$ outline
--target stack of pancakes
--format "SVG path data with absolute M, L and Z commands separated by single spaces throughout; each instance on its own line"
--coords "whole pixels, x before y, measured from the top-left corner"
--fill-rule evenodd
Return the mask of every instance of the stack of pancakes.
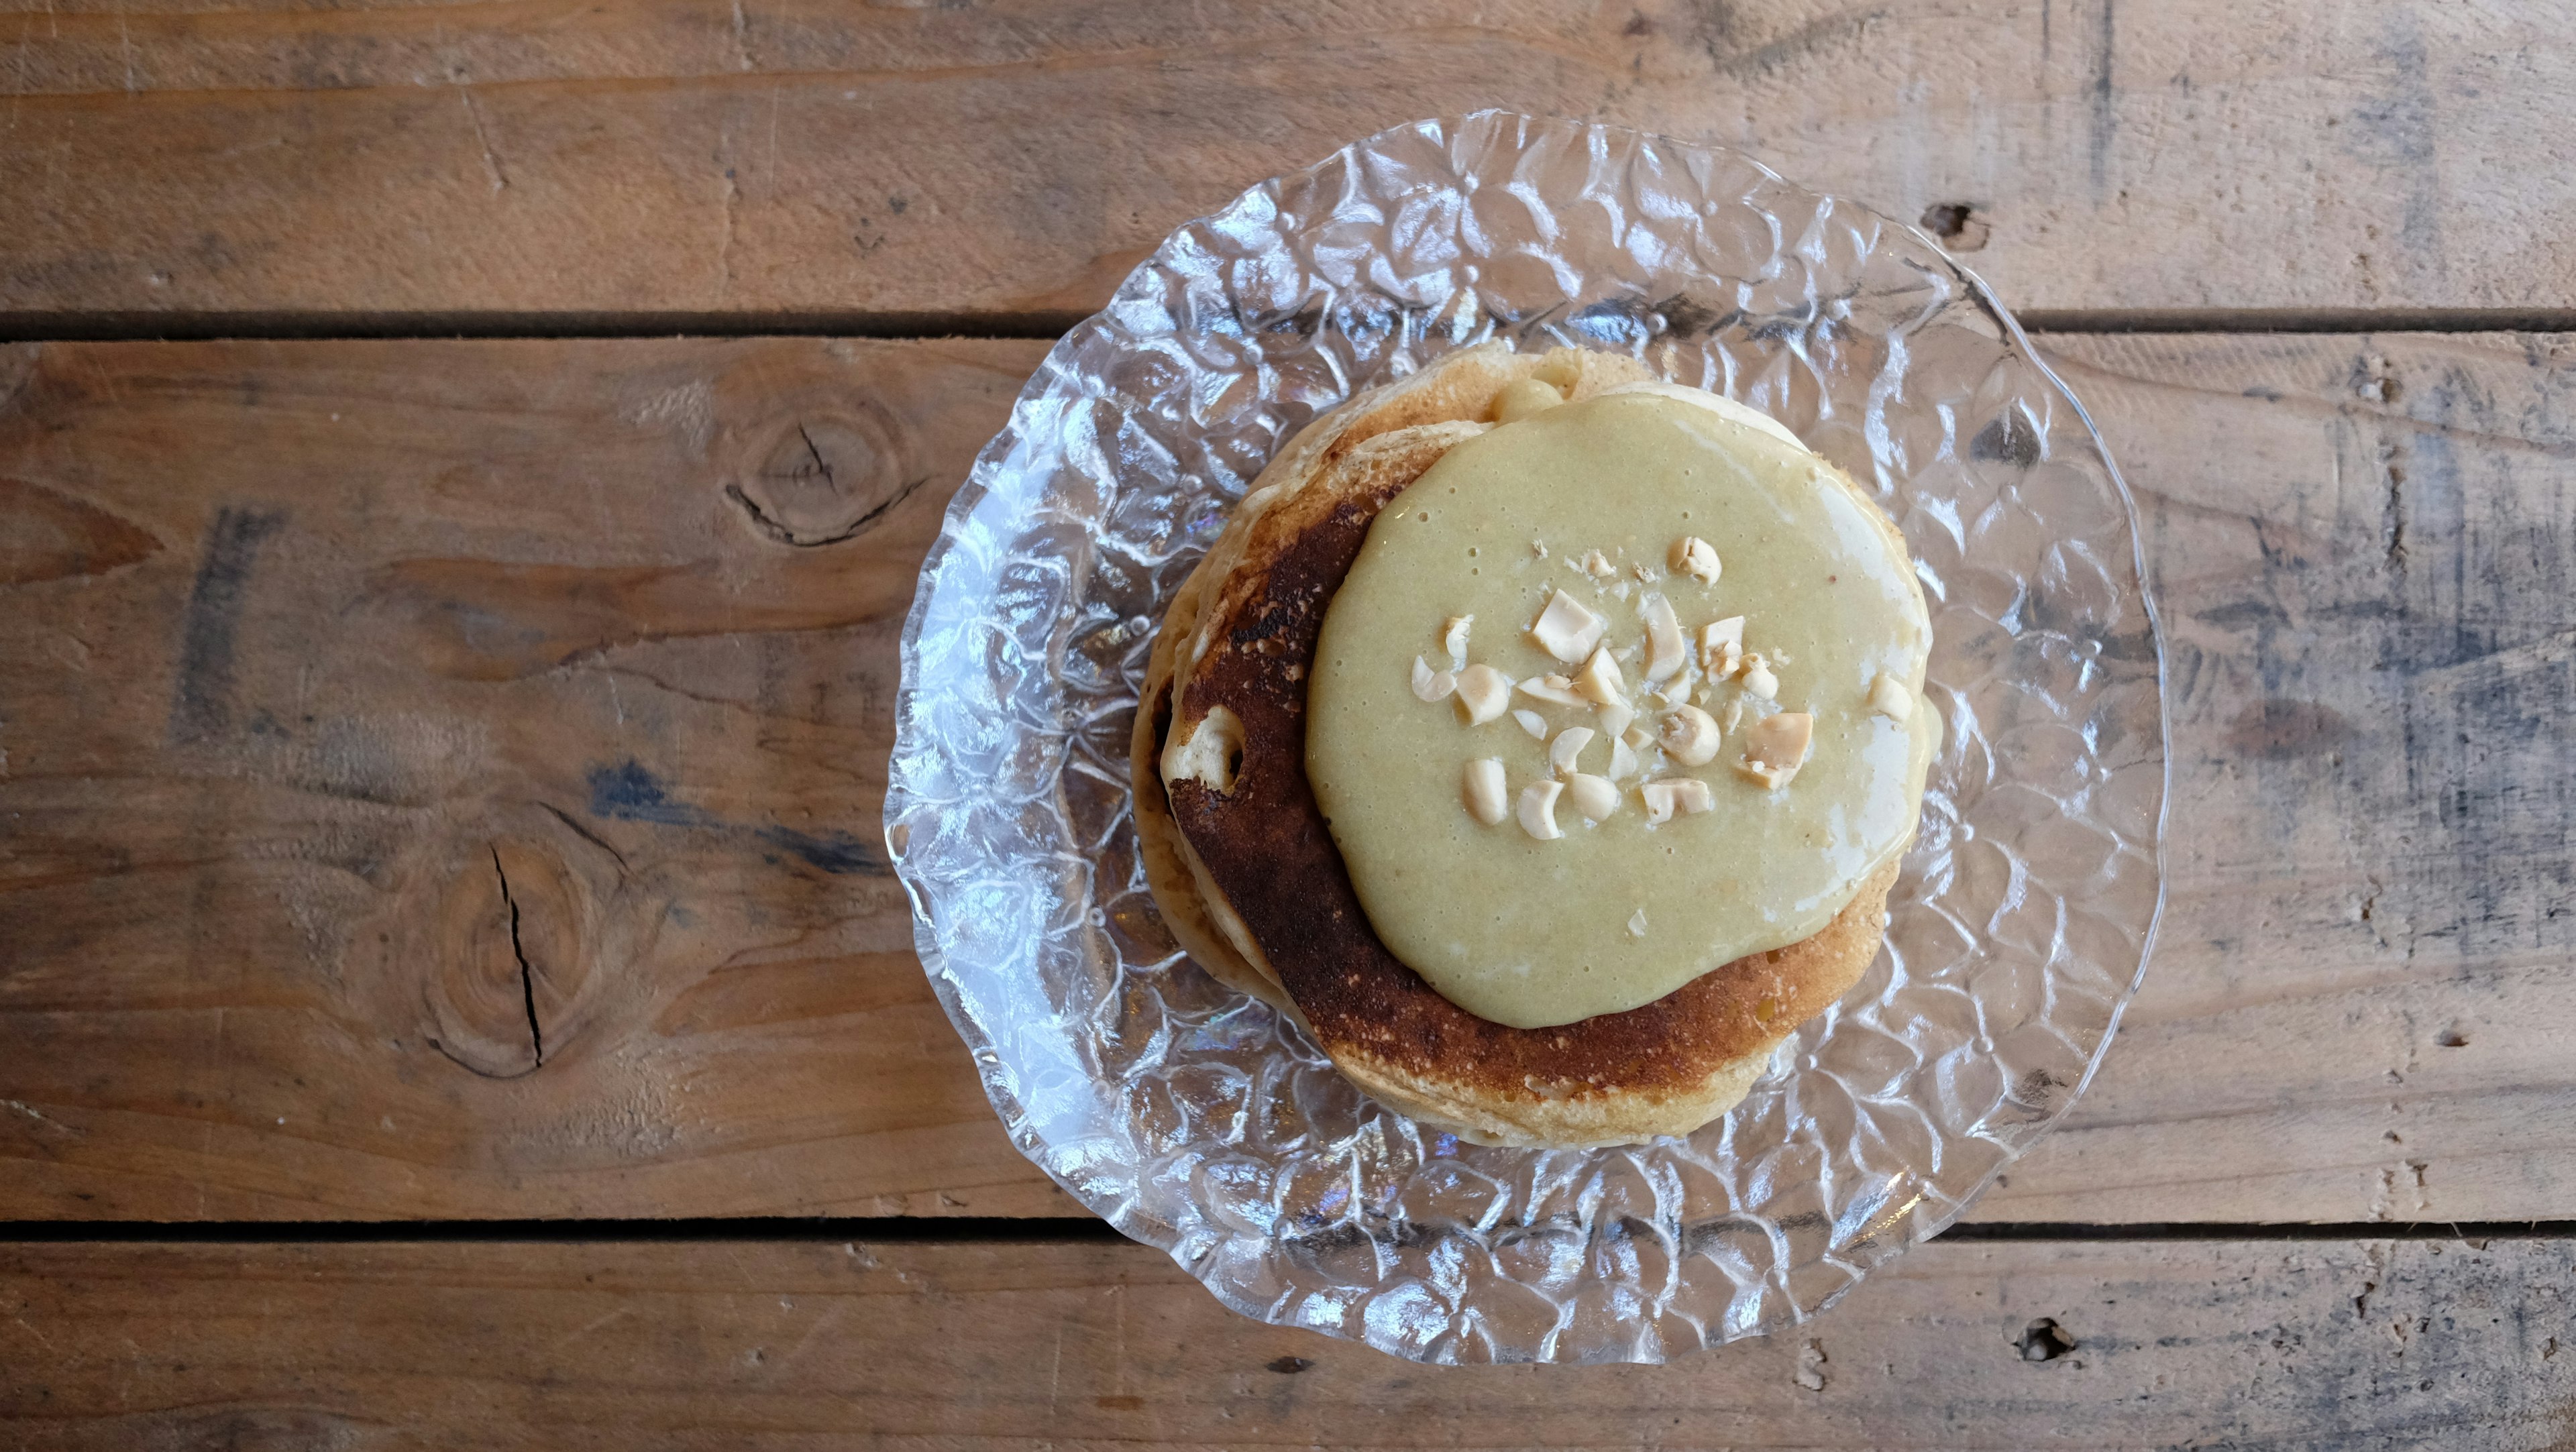
M 1729 962 L 1651 1004 L 1554 1027 L 1515 1029 L 1472 1015 L 1443 997 L 1387 949 L 1371 927 L 1306 777 L 1306 686 L 1325 613 L 1382 508 L 1456 444 L 1489 429 L 1498 393 L 1515 380 L 1540 378 L 1573 403 L 1654 375 L 1634 359 L 1576 349 L 1523 356 L 1494 343 L 1456 353 L 1401 381 L 1363 394 L 1302 430 L 1266 469 L 1170 606 L 1151 656 L 1131 749 L 1139 833 L 1150 886 L 1179 945 L 1214 976 L 1295 1016 L 1344 1074 L 1385 1105 L 1476 1143 L 1555 1147 L 1617 1144 L 1691 1132 L 1736 1104 L 1789 1032 L 1840 998 L 1878 951 L 1895 864 L 1880 869 L 1822 931 L 1800 942 Z

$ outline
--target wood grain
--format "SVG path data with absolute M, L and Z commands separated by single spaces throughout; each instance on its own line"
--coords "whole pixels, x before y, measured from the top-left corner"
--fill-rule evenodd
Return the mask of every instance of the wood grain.
M 97 1219 L 1072 1212 L 1005 1144 L 912 959 L 901 897 L 873 865 L 897 619 L 941 504 L 1037 355 L 1037 345 L 769 342 L 56 345 L 0 353 L 1 602 L 22 625 L 0 641 L 0 1217 Z M 1983 1219 L 2099 1222 L 2557 1219 L 2576 1205 L 2576 1074 L 2553 1027 L 2573 1021 L 2569 749 L 2576 713 L 2576 343 L 2558 337 L 2206 338 L 2051 339 L 2135 484 L 2168 629 L 2174 772 L 2169 906 L 2155 966 L 2104 1073 L 2064 1127 L 1978 1207 Z M 893 494 L 874 526 L 829 544 Z
M 1883 1270 L 1809 1327 L 1658 1367 L 1423 1367 L 1308 1332 L 1262 1328 L 1225 1310 L 1161 1256 L 1129 1245 L 738 1244 L 616 1245 L 0 1246 L 0 1437 L 30 1452 L 103 1446 L 638 1447 L 1133 1445 L 1928 1447 L 2563 1448 L 2576 1430 L 2575 1250 L 2563 1239 L 2483 1243 L 1926 1245 Z
M 2576 54 L 2546 6 L 2401 3 L 2311 12 L 2217 3 L 2115 6 L 2113 0 L 1546 4 L 1541 0 L 1349 0 L 1321 6 L 995 3 L 851 6 L 816 0 L 628 0 L 272 7 L 14 0 L 0 23 L 0 323 L 137 327 L 210 313 L 247 325 L 426 327 L 482 318 L 533 331 L 591 316 L 874 321 L 1058 318 L 1092 309 L 1161 235 L 1249 186 L 1391 124 L 1488 106 L 1598 118 L 1747 147 L 1803 181 L 1942 228 L 2018 306 L 2041 309 L 2562 308 L 2576 286 L 2576 189 L 2560 85 Z

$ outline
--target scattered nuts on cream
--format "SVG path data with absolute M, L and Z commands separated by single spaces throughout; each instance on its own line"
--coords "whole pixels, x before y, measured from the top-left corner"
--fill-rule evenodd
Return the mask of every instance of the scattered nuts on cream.
M 1779 712 L 1759 720 L 1747 729 L 1745 755 L 1737 770 L 1772 790 L 1786 784 L 1805 762 L 1813 732 L 1813 716 L 1803 712 Z
M 1680 672 L 1688 661 L 1688 654 L 1678 617 L 1670 603 L 1660 593 L 1650 593 L 1644 597 L 1641 611 L 1647 631 L 1648 656 L 1645 677 L 1650 682 L 1662 682 Z
M 1549 732 L 1545 719 L 1538 712 L 1524 708 L 1511 711 L 1512 718 L 1533 738 L 1543 741 L 1547 739 Z
M 1721 562 L 1713 546 L 1696 536 L 1685 536 L 1673 541 L 1667 562 L 1674 572 L 1688 574 L 1709 585 L 1716 584 L 1722 572 Z
M 1410 682 L 1413 695 L 1427 703 L 1444 699 L 1454 691 L 1456 684 L 1455 676 L 1450 671 L 1434 671 L 1422 656 L 1417 656 L 1413 663 Z
M 1703 669 L 1712 677 L 1723 678 L 1734 673 L 1741 656 L 1745 617 L 1739 615 L 1711 622 L 1703 627 L 1699 635 Z
M 1659 741 L 1668 756 L 1683 765 L 1699 766 L 1714 758 L 1721 741 L 1721 733 L 1715 720 L 1697 706 L 1681 705 L 1665 714 L 1660 723 Z
M 1449 617 L 1444 624 L 1442 635 L 1443 646 L 1450 655 L 1453 670 L 1464 669 L 1471 625 L 1475 617 L 1471 614 Z
M 1590 728 L 1577 726 L 1570 728 L 1558 734 L 1549 746 L 1549 759 L 1552 767 L 1559 775 L 1570 775 L 1575 771 L 1581 751 L 1597 734 Z
M 1872 681 L 1867 700 L 1871 710 L 1900 724 L 1908 720 L 1914 703 L 1912 692 L 1896 677 L 1887 673 L 1879 673 Z
M 1558 660 L 1571 664 L 1582 661 L 1594 650 L 1607 626 L 1606 619 L 1596 614 L 1560 588 L 1555 592 L 1530 632 L 1538 644 Z
M 1555 840 L 1565 835 L 1554 820 L 1553 814 L 1556 802 L 1563 789 L 1563 784 L 1552 779 L 1526 786 L 1519 796 L 1516 812 L 1519 823 L 1531 837 L 1541 840 Z
M 1463 793 L 1466 806 L 1475 819 L 1486 826 L 1499 825 L 1509 815 L 1504 767 L 1499 758 L 1479 758 L 1468 762 L 1464 772 Z
M 1572 681 L 1573 688 L 1580 696 L 1600 705 L 1626 704 L 1625 682 L 1616 660 L 1607 649 L 1596 649 Z
M 1511 679 L 1489 665 L 1479 663 L 1470 665 L 1456 675 L 1454 686 L 1457 703 L 1467 725 L 1482 725 L 1497 718 L 1506 710 L 1513 684 Z
M 1587 820 L 1597 823 L 1615 814 L 1620 798 L 1620 791 L 1610 780 L 1597 776 L 1577 773 L 1566 780 L 1567 798 Z

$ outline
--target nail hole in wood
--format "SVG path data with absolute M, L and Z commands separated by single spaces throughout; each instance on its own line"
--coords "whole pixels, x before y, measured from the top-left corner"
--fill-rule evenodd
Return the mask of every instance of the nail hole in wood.
M 1972 204 L 1961 202 L 1935 203 L 1923 213 L 1920 225 L 1953 251 L 1964 252 L 1979 250 L 1988 243 L 1991 232 L 1989 222 L 1977 215 Z
M 2077 1348 L 2078 1342 L 2051 1318 L 2040 1318 L 2029 1323 L 2016 1343 L 2023 1360 L 2033 1362 L 2052 1361 L 2068 1354 Z

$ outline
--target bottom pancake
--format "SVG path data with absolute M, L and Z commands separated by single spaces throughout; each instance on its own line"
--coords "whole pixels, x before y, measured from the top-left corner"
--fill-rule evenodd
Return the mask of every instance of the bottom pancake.
M 1795 1027 L 1834 1003 L 1865 971 L 1881 943 L 1893 863 L 1873 875 L 1825 929 L 1802 941 L 1727 963 L 1653 1003 L 1549 1028 L 1513 1029 L 1459 1009 L 1389 951 L 1373 931 L 1305 775 L 1305 688 L 1325 610 L 1358 553 L 1376 513 L 1461 438 L 1474 435 L 1501 385 L 1549 363 L 1480 349 L 1457 355 L 1401 386 L 1411 395 L 1386 428 L 1370 431 L 1371 396 L 1319 447 L 1302 435 L 1282 457 L 1288 475 L 1266 480 L 1176 601 L 1157 643 L 1132 750 L 1149 882 L 1182 944 L 1223 980 L 1290 1009 L 1348 1078 L 1392 1108 L 1478 1143 L 1559 1148 L 1624 1143 L 1693 1131 L 1737 1103 Z M 1584 353 L 1566 373 L 1574 398 L 1644 373 L 1633 361 Z

